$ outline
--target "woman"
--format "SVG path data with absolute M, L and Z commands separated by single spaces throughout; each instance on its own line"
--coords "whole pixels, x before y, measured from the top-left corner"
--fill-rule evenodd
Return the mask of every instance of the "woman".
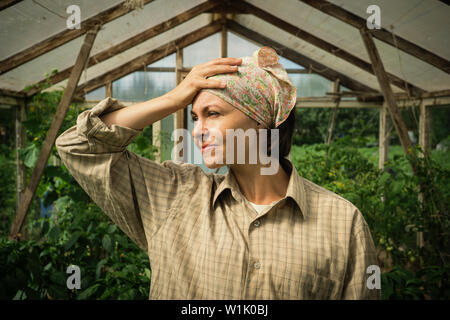
M 176 88 L 163 96 L 125 108 L 117 100 L 108 98 L 78 116 L 77 124 L 58 137 L 56 145 L 62 160 L 78 182 L 90 196 L 117 225 L 149 255 L 152 272 L 150 299 L 376 299 L 380 297 L 380 289 L 369 289 L 367 267 L 377 264 L 375 248 L 367 224 L 358 209 L 347 200 L 301 177 L 288 159 L 294 123 L 296 91 L 273 49 L 264 46 L 248 58 L 221 58 L 196 66 Z M 127 151 L 126 147 L 147 126 L 189 105 L 193 100 L 192 117 L 195 124 L 192 134 L 195 142 L 202 150 L 206 165 L 212 169 L 228 164 L 229 172 L 225 175 L 205 173 L 196 165 L 169 160 L 159 164 Z M 267 146 L 259 144 L 258 149 L 269 148 L 271 161 L 279 161 L 279 168 L 270 174 L 261 174 L 267 163 L 246 161 L 255 145 L 249 139 L 233 146 L 226 131 L 254 130 L 261 137 L 260 128 L 279 129 L 279 141 L 270 139 Z M 246 163 L 238 163 L 239 150 L 245 152 Z

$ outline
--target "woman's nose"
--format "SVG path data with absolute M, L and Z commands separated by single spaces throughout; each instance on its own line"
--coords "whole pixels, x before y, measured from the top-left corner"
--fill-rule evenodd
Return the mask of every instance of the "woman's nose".
M 192 132 L 192 135 L 194 139 L 201 142 L 204 140 L 205 140 L 205 136 L 208 134 L 208 130 L 207 129 L 200 120 L 197 120 L 195 123 L 194 128 Z

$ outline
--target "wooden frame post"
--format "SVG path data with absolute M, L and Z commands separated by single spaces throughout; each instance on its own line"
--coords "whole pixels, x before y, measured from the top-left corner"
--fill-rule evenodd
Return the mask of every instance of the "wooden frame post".
M 228 44 L 228 40 L 227 33 L 228 32 L 226 22 L 226 15 L 222 13 L 221 18 L 222 27 L 221 34 L 221 57 L 223 58 L 227 57 Z
M 419 132 L 419 144 L 421 148 L 423 153 L 419 153 L 419 157 L 424 157 L 429 155 L 431 142 L 430 139 L 431 115 L 430 110 L 423 99 L 420 104 Z M 419 248 L 422 248 L 424 245 L 424 236 L 423 231 L 418 231 L 416 235 L 416 242 Z M 422 193 L 419 193 L 418 198 L 419 202 L 423 203 L 424 197 Z
M 108 81 L 105 85 L 105 97 L 111 97 L 112 99 L 113 95 L 112 81 Z
M 390 131 L 388 128 L 389 119 L 388 116 L 387 104 L 383 102 L 383 105 L 379 109 L 379 157 L 378 168 L 382 170 L 384 169 L 384 165 L 388 158 Z
M 157 149 L 157 151 L 155 153 L 155 162 L 161 163 L 161 121 L 157 121 L 152 124 L 152 145 L 156 147 Z
M 327 141 L 327 145 L 330 145 L 332 138 L 333 132 L 338 111 L 340 102 L 340 96 L 338 95 L 334 100 L 336 104 L 335 108 L 334 108 L 331 120 L 329 129 L 329 133 Z M 340 88 L 339 79 L 336 79 L 336 80 L 332 82 L 332 92 L 334 93 L 338 93 L 340 92 Z
M 426 105 L 424 100 L 422 100 L 420 106 L 419 132 L 419 143 L 423 152 L 423 154 L 419 154 L 420 157 L 429 153 L 431 141 L 430 140 L 431 115 L 430 108 Z
M 22 125 L 22 121 L 26 120 L 26 99 L 24 98 L 19 100 L 19 105 L 15 109 L 15 134 L 16 156 L 16 193 L 17 209 L 18 209 L 22 199 L 25 188 L 26 180 L 26 175 L 25 166 L 22 157 L 20 156 L 19 149 L 25 148 L 26 140 L 26 130 Z
M 186 109 L 184 108 L 179 110 L 174 113 L 174 129 L 187 129 L 186 116 Z M 183 49 L 178 49 L 176 53 L 176 87 L 182 80 L 183 58 Z M 183 148 L 180 154 L 175 154 L 175 160 L 179 161 L 183 161 L 184 157 L 183 151 L 186 148 Z M 180 142 L 182 139 L 181 137 L 178 141 L 174 141 L 174 146 Z M 185 143 L 183 140 L 183 144 Z
M 93 44 L 101 25 L 96 25 L 87 32 L 76 61 L 75 66 L 69 78 L 67 86 L 61 99 L 41 150 L 35 167 L 33 170 L 30 180 L 23 195 L 14 220 L 10 230 L 9 239 L 17 239 L 17 235 L 20 231 L 22 227 L 36 190 L 46 166 L 51 152 L 59 131 L 62 125 L 70 103 L 73 97 L 82 72 L 87 61 Z
M 376 76 L 385 101 L 386 101 L 387 107 L 395 128 L 397 132 L 402 146 L 406 154 L 412 156 L 410 163 L 413 173 L 416 173 L 416 163 L 415 154 L 412 149 L 413 145 L 409 137 L 405 123 L 404 123 L 391 87 L 389 79 L 386 73 L 381 59 L 372 37 L 371 33 L 365 26 L 359 30 L 371 61 L 373 70 Z
M 372 66 L 376 75 L 381 89 L 390 115 L 401 142 L 403 148 L 406 154 L 411 156 L 409 161 L 413 174 L 416 174 L 417 170 L 417 159 L 414 152 L 412 143 L 408 135 L 406 126 L 403 121 L 391 88 L 389 80 L 386 73 L 377 49 L 373 40 L 371 33 L 365 28 L 361 28 L 360 32 L 367 50 L 372 63 Z M 423 237 L 423 233 L 417 231 L 417 246 L 422 247 L 424 243 Z M 419 201 L 425 201 L 421 190 L 423 190 L 423 186 L 419 183 L 418 187 L 419 191 Z

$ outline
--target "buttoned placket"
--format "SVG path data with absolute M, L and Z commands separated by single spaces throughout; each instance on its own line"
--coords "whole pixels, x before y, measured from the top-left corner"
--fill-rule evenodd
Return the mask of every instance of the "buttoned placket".
M 255 257 L 251 249 L 251 235 L 257 232 L 262 232 L 261 228 L 263 217 L 270 213 L 272 214 L 276 211 L 283 207 L 285 200 L 280 200 L 280 201 L 275 204 L 268 211 L 264 211 L 259 215 L 255 213 L 252 217 L 247 229 L 248 249 L 248 260 L 245 281 L 245 285 L 243 289 L 241 299 L 243 299 L 247 294 L 251 277 L 256 273 L 254 272 L 260 272 L 264 267 L 260 261 L 261 257 Z M 245 204 L 241 204 L 245 207 L 251 207 L 248 202 Z M 282 202 L 281 205 L 279 202 Z

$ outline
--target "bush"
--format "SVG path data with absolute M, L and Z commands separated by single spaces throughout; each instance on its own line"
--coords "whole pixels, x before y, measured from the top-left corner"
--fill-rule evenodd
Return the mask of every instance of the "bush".
M 110 223 L 102 212 L 94 205 L 81 205 L 66 197 L 61 197 L 55 204 L 58 209 L 58 215 L 53 218 L 41 218 L 29 227 L 40 230 L 41 240 L 27 240 L 20 242 L 14 241 L 0 240 L 0 258 L 7 263 L 0 265 L 0 299 L 132 299 L 148 299 L 148 291 L 150 284 L 150 273 L 147 254 L 131 242 L 127 236 L 114 225 Z M 66 282 L 68 275 L 65 270 L 71 265 L 76 265 L 80 267 L 81 273 L 81 290 L 67 290 Z
M 151 273 L 149 269 L 148 255 L 135 245 L 91 200 L 63 165 L 52 165 L 60 157 L 54 147 L 50 160 L 43 174 L 25 224 L 23 228 L 22 241 L 10 241 L 6 239 L 12 217 L 15 212 L 15 180 L 11 172 L 15 166 L 13 153 L 8 157 L 1 155 L 0 162 L 0 203 L 4 209 L 2 216 L 2 235 L 0 239 L 0 259 L 7 262 L 0 266 L 0 299 L 148 299 Z M 28 178 L 35 163 L 61 96 L 61 92 L 38 93 L 28 104 L 28 113 L 25 125 L 28 138 L 26 147 L 20 151 L 24 159 Z M 143 156 L 152 158 L 155 149 L 151 144 L 151 129 L 147 128 L 128 148 Z M 69 290 L 66 285 L 67 269 L 71 265 L 78 265 L 81 271 L 81 290 Z M 78 114 L 87 108 L 75 104 L 70 106 L 60 133 L 74 125 Z M 39 202 L 43 199 L 45 207 L 53 204 L 53 213 L 51 218 L 39 218 Z
M 366 156 L 360 153 L 358 147 L 364 146 L 364 141 L 349 136 L 337 140 L 329 146 L 321 144 L 301 147 L 293 146 L 292 159 L 300 175 L 346 198 L 359 208 L 370 227 L 372 235 L 379 254 L 380 265 L 384 273 L 382 290 L 384 299 L 416 298 L 449 299 L 449 251 L 450 246 L 448 234 L 450 219 L 448 212 L 450 195 L 450 172 L 434 160 L 427 158 L 421 159 L 419 163 L 418 176 L 413 176 L 405 156 L 398 155 L 391 161 L 387 162 L 383 171 L 379 170 L 373 161 L 369 161 Z M 417 244 L 417 232 L 423 232 L 425 246 L 420 248 Z M 418 183 L 424 187 L 424 202 L 419 201 Z M 440 282 L 434 281 L 440 276 Z

